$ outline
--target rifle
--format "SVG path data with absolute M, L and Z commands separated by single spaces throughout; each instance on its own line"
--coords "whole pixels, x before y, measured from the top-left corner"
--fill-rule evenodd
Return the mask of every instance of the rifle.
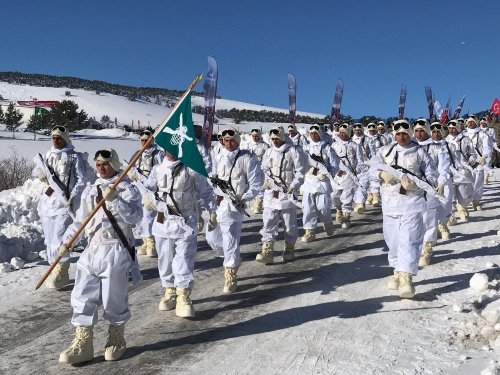
M 314 162 L 315 164 L 314 168 L 317 168 L 320 172 L 328 177 L 332 185 L 333 188 L 333 184 L 334 185 L 340 188 L 340 184 L 338 183 L 327 169 L 326 164 L 322 156 L 317 155 L 313 154 L 314 155 L 307 154 L 309 159 L 309 164 L 312 166 Z
M 61 181 L 52 167 L 46 161 L 39 152 L 38 157 L 36 155 L 33 160 L 37 167 L 41 169 L 47 178 L 47 182 L 49 186 L 55 193 L 60 202 L 66 206 L 68 202 L 70 196 L 67 188 L 65 184 Z M 72 214 L 70 206 L 68 211 L 73 220 L 74 218 L 73 212 Z
M 401 170 L 396 169 L 393 167 L 381 162 L 369 161 L 370 166 L 376 170 L 385 171 L 391 174 L 401 181 L 404 175 L 410 180 L 414 182 L 416 186 L 423 190 L 431 196 L 439 200 L 440 204 L 446 204 L 447 200 L 444 196 L 438 195 L 434 187 L 429 183 L 420 179 L 417 177 L 407 173 L 405 173 Z
M 296 207 L 302 208 L 302 205 L 298 202 L 297 197 L 293 194 L 288 194 L 286 186 L 286 185 L 282 180 L 279 184 L 275 179 L 274 176 L 271 174 L 269 170 L 265 171 L 264 172 L 265 176 L 268 177 L 272 184 L 272 188 L 278 190 L 276 191 L 280 191 L 287 196 L 288 200 L 293 203 Z
M 210 177 L 210 180 L 214 186 L 218 187 L 230 200 L 237 209 L 248 217 L 251 217 L 245 209 L 245 206 L 241 199 L 239 198 L 232 187 L 228 181 L 223 180 L 216 176 L 214 177 Z
M 345 164 L 342 160 L 342 158 L 340 158 L 340 164 L 339 166 L 341 171 L 348 175 L 351 179 L 357 187 L 361 187 L 361 183 L 359 181 L 358 177 L 351 171 L 350 167 Z M 345 158 L 347 159 L 347 155 Z M 344 168 L 341 167 L 344 166 Z

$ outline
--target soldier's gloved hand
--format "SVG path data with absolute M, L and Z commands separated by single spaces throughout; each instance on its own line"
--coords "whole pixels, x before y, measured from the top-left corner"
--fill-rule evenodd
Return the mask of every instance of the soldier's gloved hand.
M 241 199 L 239 203 L 235 204 L 235 206 L 238 210 L 242 210 L 246 208 L 246 200 L 242 199 Z
M 111 189 L 111 187 L 107 187 L 103 190 L 102 194 L 103 198 L 107 201 L 109 202 L 113 201 L 116 197 L 117 196 L 117 192 L 115 189 Z
M 131 171 L 130 170 L 127 174 L 128 178 L 133 182 L 137 181 L 137 177 L 135 173 Z
M 68 200 L 64 205 L 65 208 L 66 206 L 66 208 L 71 206 L 74 198 L 73 196 L 70 196 Z
M 439 196 L 444 196 L 444 185 L 442 184 L 438 184 L 437 188 L 436 186 L 436 191 Z
M 58 255 L 61 256 L 65 256 L 68 252 L 69 254 L 69 250 L 68 247 L 64 244 L 63 244 L 58 247 Z
M 414 182 L 406 175 L 402 175 L 404 176 L 401 179 L 401 186 L 407 191 L 414 191 L 418 190 L 418 188 Z
M 318 175 L 319 182 L 320 181 L 325 181 L 327 178 L 327 176 L 323 174 L 322 174 Z
M 41 182 L 46 183 L 47 181 L 47 179 L 43 171 L 41 170 L 39 170 L 37 176 L 37 177 Z
M 266 178 L 262 187 L 265 189 L 271 189 L 271 185 L 269 183 L 267 179 Z
M 210 213 L 209 217 L 208 226 L 207 228 L 209 232 L 214 231 L 217 225 L 217 216 L 215 211 L 214 211 Z
M 379 174 L 379 178 L 385 182 L 383 183 L 390 184 L 394 184 L 398 182 L 397 178 L 390 173 L 386 171 L 381 171 Z
M 154 211 L 156 208 L 153 203 L 147 196 L 143 196 L 142 199 L 142 203 L 146 210 L 150 211 Z
M 484 156 L 481 156 L 478 160 L 478 164 L 482 166 L 483 165 L 484 165 L 486 160 Z

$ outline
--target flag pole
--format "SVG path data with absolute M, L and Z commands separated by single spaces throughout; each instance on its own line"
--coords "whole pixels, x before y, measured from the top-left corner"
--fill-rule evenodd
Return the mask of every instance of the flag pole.
M 154 139 L 153 135 L 152 135 L 128 164 L 110 188 L 115 190 L 118 185 L 127 175 L 130 170 L 135 164 L 145 150 L 149 148 Z M 96 213 L 105 203 L 104 197 L 89 214 L 77 230 L 65 245 L 69 249 Z M 202 78 L 202 74 L 198 74 L 191 83 L 171 111 L 160 124 L 159 123 L 153 133 L 157 131 L 162 125 L 168 121 L 175 111 L 185 98 Z M 58 255 L 57 257 L 42 277 L 36 286 L 35 291 L 43 284 L 54 268 L 60 261 L 62 259 L 62 255 Z

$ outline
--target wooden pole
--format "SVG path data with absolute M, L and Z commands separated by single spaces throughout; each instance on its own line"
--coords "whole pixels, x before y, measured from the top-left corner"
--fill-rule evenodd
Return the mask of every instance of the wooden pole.
M 121 181 L 127 175 L 129 171 L 135 164 L 145 150 L 149 148 L 154 139 L 153 134 L 121 173 L 116 181 L 111 185 L 111 189 L 115 190 L 118 185 Z M 82 223 L 77 230 L 65 245 L 69 249 L 81 233 L 92 218 L 103 205 L 106 200 L 103 198 Z M 153 133 L 157 131 L 161 126 L 167 122 L 174 113 L 177 108 L 184 99 L 201 79 L 202 75 L 198 74 L 178 101 L 172 110 L 156 128 Z M 58 255 L 57 257 L 43 276 L 38 283 L 35 289 L 36 291 L 43 284 L 54 268 L 60 261 L 62 259 L 62 255 Z

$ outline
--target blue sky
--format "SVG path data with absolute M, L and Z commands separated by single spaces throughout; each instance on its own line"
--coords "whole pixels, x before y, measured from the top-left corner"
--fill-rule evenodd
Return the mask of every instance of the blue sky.
M 500 75 L 497 70 L 500 58 L 498 19 L 500 14 L 500 1 L 468 0 L 445 1 L 433 0 L 341 1 L 329 0 L 175 1 L 160 0 L 122 1 L 90 0 L 86 1 L 48 0 L 25 2 L 12 1 L 2 4 L 2 54 L 0 70 L 73 76 L 136 86 L 149 86 L 183 90 L 199 72 L 205 73 L 207 69 L 206 55 L 212 55 L 217 59 L 219 67 L 218 95 L 224 98 L 284 108 L 288 107 L 287 72 L 293 72 L 297 81 L 297 110 L 302 111 L 330 114 L 337 77 L 343 78 L 345 87 L 341 112 L 357 117 L 370 113 L 382 117 L 396 116 L 401 84 L 407 85 L 406 116 L 417 117 L 428 114 L 423 86 L 431 86 L 437 99 L 444 105 L 450 95 L 454 107 L 463 95 L 467 96 L 463 110 L 475 112 L 489 108 L 494 98 L 500 96 Z

